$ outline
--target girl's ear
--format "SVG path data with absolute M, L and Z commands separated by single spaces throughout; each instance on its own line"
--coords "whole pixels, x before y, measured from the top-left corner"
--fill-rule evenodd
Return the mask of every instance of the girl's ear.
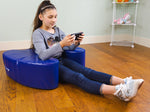
M 39 18 L 42 22 L 43 18 L 42 14 L 39 14 Z

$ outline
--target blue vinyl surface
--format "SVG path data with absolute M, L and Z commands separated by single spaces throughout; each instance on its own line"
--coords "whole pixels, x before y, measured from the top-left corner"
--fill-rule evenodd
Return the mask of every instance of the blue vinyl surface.
M 7 75 L 17 82 L 26 86 L 33 87 L 33 88 L 46 89 L 53 89 L 57 87 L 58 85 L 58 78 L 59 80 L 58 71 L 59 62 L 58 60 L 53 58 L 48 60 L 43 61 L 40 59 L 38 57 L 32 50 L 33 49 L 27 49 L 25 50 L 10 50 L 3 53 L 3 59 Z
M 58 87 L 59 77 L 59 60 L 54 58 L 53 58 L 46 60 L 42 61 L 44 60 L 39 59 L 38 55 L 31 49 L 27 49 L 23 50 L 9 50 L 4 52 L 3 55 L 3 60 L 6 72 L 7 75 L 14 80 L 19 83 L 26 86 L 34 88 L 45 89 L 54 89 Z M 64 51 L 64 55 L 65 57 L 76 61 L 84 66 L 85 66 L 85 49 L 79 47 L 74 50 L 70 50 Z
M 85 66 L 85 49 L 78 47 L 74 50 L 66 50 L 64 54 L 66 58 L 68 58 L 73 60 L 79 63 L 84 66 Z

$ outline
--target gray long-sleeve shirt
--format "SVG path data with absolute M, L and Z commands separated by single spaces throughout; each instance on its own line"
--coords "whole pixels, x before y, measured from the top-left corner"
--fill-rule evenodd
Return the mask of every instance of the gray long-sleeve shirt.
M 60 42 L 56 42 L 55 40 L 57 39 L 54 39 L 59 37 L 61 39 L 58 41 L 60 41 L 66 36 L 64 32 L 57 27 L 54 27 L 55 33 L 53 34 L 46 31 L 40 28 L 37 29 L 33 32 L 32 37 L 33 44 L 35 49 L 35 53 L 38 54 L 38 55 L 40 59 L 44 60 L 54 57 L 52 58 L 57 58 L 61 57 L 63 51 L 66 50 L 73 50 L 79 45 L 76 45 L 72 44 L 71 46 L 67 46 L 62 48 L 59 43 Z M 50 42 L 53 44 L 50 46 L 48 43 L 50 39 L 54 40 Z M 48 48 L 45 47 L 48 46 Z

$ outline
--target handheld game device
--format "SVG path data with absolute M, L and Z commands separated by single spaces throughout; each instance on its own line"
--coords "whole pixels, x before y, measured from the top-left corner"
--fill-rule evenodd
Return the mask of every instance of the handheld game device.
M 75 35 L 75 40 L 78 40 L 79 36 L 83 34 L 83 32 L 77 32 L 79 33 L 74 33 L 70 35 Z

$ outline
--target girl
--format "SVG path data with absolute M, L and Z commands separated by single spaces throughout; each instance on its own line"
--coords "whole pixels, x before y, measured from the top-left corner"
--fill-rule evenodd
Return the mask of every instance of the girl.
M 57 11 L 55 6 L 48 0 L 44 0 L 39 6 L 34 20 L 32 39 L 32 44 L 35 51 L 38 55 L 40 59 L 45 60 L 51 58 L 51 57 L 56 58 L 60 60 L 59 69 L 59 77 L 61 82 L 65 82 L 74 84 L 81 88 L 90 93 L 97 94 L 111 94 L 116 96 L 122 100 L 127 101 L 128 101 L 134 97 L 135 97 L 139 87 L 141 86 L 144 81 L 143 79 L 139 79 L 133 80 L 132 77 L 128 77 L 124 79 L 104 73 L 93 70 L 89 68 L 87 68 L 69 59 L 62 58 L 62 54 L 64 50 L 74 50 L 78 45 L 79 47 L 80 43 L 84 37 L 84 34 L 81 35 L 78 40 L 74 40 L 75 36 L 73 35 L 68 35 L 66 36 L 62 30 L 55 26 L 56 25 L 57 17 Z

